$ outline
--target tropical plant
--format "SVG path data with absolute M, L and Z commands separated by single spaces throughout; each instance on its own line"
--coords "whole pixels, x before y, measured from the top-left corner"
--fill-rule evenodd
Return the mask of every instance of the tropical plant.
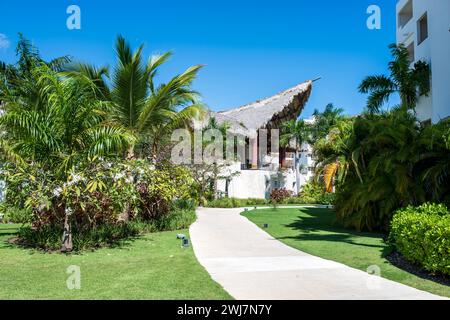
M 438 273 L 450 275 L 450 213 L 446 206 L 442 204 L 437 204 L 427 203 L 417 207 L 410 206 L 399 210 L 394 214 L 389 238 L 394 244 L 397 250 L 409 261 L 423 266 L 427 270 L 433 273 Z
M 190 67 L 182 73 L 172 78 L 166 83 L 157 84 L 155 79 L 159 69 L 171 57 L 172 53 L 168 52 L 161 55 L 153 55 L 145 65 L 142 57 L 143 45 L 133 52 L 130 46 L 123 37 L 119 36 L 115 44 L 117 59 L 117 64 L 110 77 L 111 83 L 111 89 L 106 83 L 105 79 L 109 74 L 105 68 L 98 68 L 85 64 L 75 64 L 69 68 L 69 75 L 76 77 L 81 74 L 87 77 L 96 83 L 101 96 L 107 98 L 111 104 L 111 110 L 108 117 L 115 123 L 124 127 L 136 137 L 136 142 L 129 145 L 126 157 L 132 160 L 136 155 L 138 145 L 142 156 L 151 156 L 154 160 L 163 141 L 168 138 L 173 129 L 189 125 L 192 119 L 200 117 L 203 113 L 204 107 L 199 101 L 199 94 L 191 88 L 192 84 L 202 66 L 198 65 Z
M 394 93 L 398 93 L 401 99 L 402 106 L 407 109 L 414 109 L 419 96 L 427 96 L 430 89 L 430 69 L 427 63 L 423 61 L 417 61 L 411 69 L 411 63 L 407 48 L 402 44 L 399 45 L 393 44 L 389 46 L 393 59 L 389 64 L 390 76 L 383 75 L 369 76 L 363 80 L 359 87 L 359 91 L 364 94 L 369 94 L 367 105 L 367 110 L 371 113 L 379 113 L 382 107 Z
M 308 142 L 313 145 L 319 140 L 327 136 L 330 128 L 337 124 L 340 120 L 344 118 L 343 113 L 343 109 L 335 107 L 331 102 L 323 109 L 325 110 L 321 112 L 317 109 L 314 110 L 313 115 L 314 121 L 309 128 L 309 137 Z
M 280 144 L 283 147 L 288 146 L 291 141 L 295 141 L 296 149 L 299 149 L 303 144 L 309 140 L 310 136 L 309 130 L 311 126 L 302 119 L 298 120 L 291 120 L 283 123 L 281 127 Z
M 0 82 L 0 97 L 4 104 L 4 112 L 0 117 L 1 139 L 0 146 L 3 154 L 8 160 L 23 165 L 37 163 L 42 163 L 48 168 L 52 168 L 62 177 L 67 176 L 67 172 L 77 163 L 94 156 L 106 156 L 119 152 L 135 141 L 134 137 L 122 126 L 105 121 L 109 106 L 103 101 L 96 99 L 97 86 L 87 78 L 65 78 L 45 64 L 34 62 L 29 71 L 29 78 L 18 78 L 13 88 Z M 23 88 L 34 87 L 38 95 L 32 98 Z M 18 86 L 23 89 L 17 90 Z

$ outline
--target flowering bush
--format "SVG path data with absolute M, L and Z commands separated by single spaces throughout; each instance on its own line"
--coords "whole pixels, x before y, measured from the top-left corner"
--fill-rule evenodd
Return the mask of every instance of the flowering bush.
M 272 190 L 271 195 L 270 193 L 270 198 L 273 204 L 278 204 L 282 202 L 286 199 L 292 196 L 292 191 L 291 191 L 284 188 L 280 189 L 276 189 Z
M 43 168 L 35 164 L 25 167 L 16 167 L 12 166 L 4 168 L 1 179 L 5 179 L 7 188 L 5 201 L 9 206 L 29 209 L 32 226 L 33 230 L 63 229 L 72 228 L 80 235 L 104 227 L 130 221 L 146 221 L 157 220 L 169 214 L 172 202 L 178 200 L 188 199 L 193 181 L 188 170 L 182 167 L 166 166 L 162 165 L 157 168 L 145 160 L 134 160 L 126 161 L 113 159 L 105 160 L 95 157 L 85 164 L 81 164 L 70 171 L 65 179 L 58 178 Z

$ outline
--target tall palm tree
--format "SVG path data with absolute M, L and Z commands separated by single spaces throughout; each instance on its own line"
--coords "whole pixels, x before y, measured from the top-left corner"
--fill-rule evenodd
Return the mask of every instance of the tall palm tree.
M 34 61 L 29 65 L 30 77 L 18 78 L 16 85 L 23 88 L 34 88 L 32 92 L 38 94 L 34 97 L 29 97 L 23 89 L 17 90 L 4 82 L 0 82 L 0 99 L 4 105 L 4 111 L 0 116 L 0 153 L 11 162 L 26 166 L 38 163 L 48 170 L 55 172 L 57 178 L 63 181 L 67 179 L 72 168 L 78 163 L 82 163 L 95 156 L 107 156 L 116 154 L 135 143 L 135 137 L 128 132 L 125 127 L 105 121 L 108 110 L 108 104 L 98 98 L 98 86 L 86 77 L 64 77 L 59 73 L 53 70 L 46 64 Z M 72 251 L 71 214 L 67 207 L 65 213 L 62 251 Z
M 428 64 L 422 61 L 417 61 L 411 69 L 411 63 L 407 48 L 402 44 L 398 45 L 392 44 L 389 46 L 393 59 L 389 64 L 390 76 L 383 75 L 369 76 L 363 80 L 359 87 L 359 91 L 364 94 L 369 94 L 367 105 L 368 113 L 379 113 L 383 104 L 387 102 L 394 93 L 398 93 L 401 99 L 402 106 L 407 109 L 414 109 L 419 96 L 428 95 L 430 88 L 429 74 L 430 70 Z
M 78 162 L 93 156 L 108 155 L 119 152 L 130 144 L 135 143 L 135 139 L 124 127 L 107 121 L 108 104 L 96 98 L 97 92 L 97 86 L 87 78 L 68 78 L 53 70 L 46 64 L 37 63 L 30 68 L 31 79 L 38 95 L 34 101 L 23 92 L 12 89 L 0 83 L 0 98 L 4 103 L 4 113 L 0 115 L 0 127 L 2 134 L 2 140 L 0 146 L 3 152 L 10 160 L 23 163 L 38 162 L 43 164 L 50 169 L 54 169 L 63 177 Z M 18 85 L 25 87 L 29 86 L 29 78 L 19 80 Z M 36 108 L 35 101 L 39 101 L 39 108 Z
M 160 144 L 174 128 L 187 125 L 194 118 L 201 116 L 205 107 L 200 103 L 198 93 L 191 88 L 192 84 L 202 66 L 198 65 L 190 67 L 182 73 L 172 78 L 166 83 L 156 84 L 156 76 L 160 67 L 171 57 L 172 53 L 168 52 L 161 55 L 155 55 L 150 58 L 147 64 L 144 63 L 142 55 L 143 45 L 133 52 L 130 46 L 123 37 L 118 36 L 115 47 L 118 62 L 111 75 L 111 88 L 107 86 L 104 78 L 109 75 L 104 68 L 99 69 L 83 64 L 76 65 L 69 71 L 72 76 L 77 73 L 85 75 L 99 85 L 103 96 L 110 100 L 111 106 L 110 119 L 116 123 L 128 129 L 137 138 L 136 143 L 129 146 L 126 157 L 130 159 L 136 157 L 136 147 L 138 143 L 151 142 L 151 154 L 154 159 Z
M 46 61 L 41 57 L 38 49 L 19 32 L 19 38 L 16 50 L 16 56 L 19 58 L 15 64 L 8 64 L 0 61 L 0 82 L 10 90 L 16 91 L 16 94 L 21 95 L 29 100 L 36 108 L 40 107 L 39 95 L 38 90 L 34 85 L 32 71 L 36 64 L 44 64 L 54 71 L 61 71 L 64 66 L 71 61 L 70 56 L 64 56 L 56 58 L 50 61 Z
M 310 132 L 309 143 L 313 144 L 320 139 L 324 138 L 328 134 L 329 130 L 339 122 L 343 117 L 343 109 L 335 107 L 331 102 L 330 104 L 326 105 L 324 110 L 325 111 L 321 112 L 317 109 L 314 110 L 313 115 L 314 119 L 314 123 L 310 127 Z
M 362 183 L 362 178 L 360 165 L 361 147 L 357 143 L 353 137 L 354 131 L 354 119 L 345 118 L 338 121 L 335 125 L 330 128 L 327 136 L 318 140 L 314 146 L 314 151 L 316 156 L 319 160 L 316 165 L 316 171 L 319 176 L 323 175 L 326 191 L 333 192 L 333 183 L 336 179 L 337 184 L 344 184 L 349 171 L 353 170 L 356 174 Z
M 281 129 L 280 141 L 280 145 L 284 147 L 288 145 L 291 141 L 295 141 L 297 149 L 302 146 L 303 143 L 308 141 L 310 137 L 310 126 L 302 119 L 297 121 L 295 120 L 291 120 L 286 122 L 282 124 Z

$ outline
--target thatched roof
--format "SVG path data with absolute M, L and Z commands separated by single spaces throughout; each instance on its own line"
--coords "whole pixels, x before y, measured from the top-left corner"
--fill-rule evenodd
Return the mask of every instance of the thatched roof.
M 294 87 L 270 97 L 238 108 L 220 112 L 218 114 L 228 117 L 242 124 L 248 129 L 253 131 L 262 128 L 279 128 L 280 123 L 289 120 L 298 118 L 304 106 L 309 98 L 312 88 L 312 81 L 307 81 Z
M 312 81 L 307 81 L 294 87 L 279 93 L 271 97 L 237 108 L 219 112 L 210 111 L 201 123 L 203 127 L 207 125 L 210 118 L 214 117 L 219 124 L 226 123 L 230 126 L 230 131 L 247 136 L 254 136 L 257 130 L 261 128 L 278 128 L 282 122 L 298 118 L 311 93 L 312 87 Z

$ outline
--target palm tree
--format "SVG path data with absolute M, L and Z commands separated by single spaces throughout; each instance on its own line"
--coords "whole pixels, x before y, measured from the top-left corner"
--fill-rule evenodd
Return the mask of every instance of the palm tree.
M 67 180 L 71 170 L 77 163 L 82 163 L 95 156 L 109 156 L 123 151 L 127 146 L 135 143 L 135 137 L 128 132 L 125 127 L 105 121 L 108 110 L 108 104 L 98 98 L 98 86 L 86 77 L 64 77 L 59 73 L 53 70 L 46 64 L 34 61 L 29 67 L 30 77 L 16 79 L 16 85 L 23 88 L 34 88 L 35 97 L 29 97 L 23 89 L 17 90 L 8 86 L 4 82 L 0 84 L 0 99 L 4 104 L 4 111 L 0 116 L 0 153 L 10 161 L 25 167 L 38 163 L 48 170 L 55 172 L 58 180 Z M 72 243 L 70 210 L 66 208 L 65 213 L 62 251 L 72 251 Z
M 315 143 L 314 147 L 314 151 L 318 161 L 316 165 L 316 172 L 318 176 L 323 175 L 326 191 L 330 193 L 333 191 L 333 182 L 335 181 L 339 184 L 343 184 L 349 172 L 352 168 L 362 183 L 362 180 L 360 164 L 361 146 L 357 144 L 353 137 L 354 131 L 354 120 L 349 118 L 343 118 L 330 128 L 327 136 L 322 138 Z
M 297 149 L 299 149 L 305 141 L 306 142 L 310 137 L 310 125 L 306 123 L 303 119 L 297 121 L 293 120 L 288 121 L 282 124 L 281 129 L 280 141 L 280 145 L 284 147 L 288 145 L 291 141 L 295 141 Z
M 35 108 L 39 108 L 40 103 L 39 99 L 38 89 L 34 86 L 33 77 L 31 73 L 32 69 L 38 64 L 44 64 L 54 71 L 60 71 L 71 60 L 69 56 L 64 56 L 56 58 L 48 62 L 43 60 L 40 55 L 39 50 L 19 32 L 19 40 L 16 49 L 16 53 L 18 60 L 15 64 L 11 65 L 0 61 L 0 82 L 10 90 L 15 90 L 17 95 L 21 95 L 35 105 Z
M 0 91 L 1 98 L 4 103 L 5 112 L 0 117 L 0 125 L 3 130 L 2 140 L 1 144 L 4 154 L 14 161 L 43 163 L 49 168 L 54 168 L 62 177 L 79 161 L 95 156 L 112 154 L 118 152 L 128 145 L 134 143 L 134 137 L 127 132 L 126 128 L 105 121 L 109 106 L 103 101 L 96 99 L 97 86 L 86 78 L 62 78 L 60 73 L 54 71 L 44 64 L 37 64 L 30 68 L 34 86 L 39 94 L 36 100 L 40 102 L 38 109 L 27 96 L 22 96 L 23 92 L 12 90 L 3 85 Z M 21 79 L 20 85 L 27 86 L 28 79 Z
M 430 70 L 428 64 L 422 61 L 417 61 L 411 69 L 410 64 L 408 49 L 402 44 L 398 45 L 392 44 L 389 46 L 393 59 L 389 64 L 390 76 L 380 75 L 370 76 L 363 80 L 359 87 L 359 91 L 364 94 L 369 94 L 367 105 L 368 113 L 379 113 L 383 104 L 387 102 L 394 93 L 398 93 L 401 99 L 402 106 L 407 109 L 414 109 L 419 96 L 428 95 L 430 88 L 429 74 Z
M 126 157 L 130 159 L 135 157 L 137 143 L 150 143 L 152 159 L 155 159 L 159 146 L 164 138 L 175 128 L 188 125 L 193 118 L 197 118 L 203 113 L 204 107 L 199 101 L 199 94 L 190 88 L 202 66 L 198 65 L 190 67 L 182 73 L 172 78 L 168 82 L 157 85 L 155 80 L 159 67 L 169 60 L 172 54 L 168 52 L 161 55 L 155 55 L 150 58 L 148 63 L 144 64 L 142 56 L 143 44 L 134 53 L 123 37 L 119 36 L 116 42 L 116 53 L 118 61 L 110 79 L 112 83 L 109 90 L 104 78 L 109 75 L 104 68 L 99 69 L 83 64 L 74 65 L 69 71 L 72 76 L 78 73 L 84 75 L 97 83 L 103 96 L 110 100 L 111 104 L 110 120 L 128 129 L 136 138 L 136 143 L 129 146 Z
M 328 133 L 331 127 L 337 124 L 343 117 L 343 109 L 335 107 L 332 103 L 325 106 L 324 112 L 320 112 L 316 108 L 313 113 L 314 121 L 310 128 L 310 132 L 309 143 L 313 144 L 320 139 L 324 138 Z

